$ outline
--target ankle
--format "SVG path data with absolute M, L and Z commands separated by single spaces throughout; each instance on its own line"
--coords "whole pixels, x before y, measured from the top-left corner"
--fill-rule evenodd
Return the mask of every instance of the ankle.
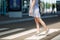
M 45 28 L 47 29 L 44 29 L 44 31 L 49 30 L 49 28 Z

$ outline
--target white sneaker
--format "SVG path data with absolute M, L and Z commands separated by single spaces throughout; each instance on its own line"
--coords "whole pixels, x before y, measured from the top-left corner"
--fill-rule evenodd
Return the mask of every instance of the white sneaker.
M 47 29 L 47 30 L 39 34 L 44 35 L 48 35 L 49 29 Z
M 49 29 L 47 29 L 47 32 L 46 30 L 45 35 L 48 35 Z

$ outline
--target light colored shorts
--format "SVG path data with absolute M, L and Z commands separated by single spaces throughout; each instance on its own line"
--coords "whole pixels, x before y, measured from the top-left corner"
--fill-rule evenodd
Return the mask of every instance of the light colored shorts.
M 40 18 L 39 8 L 36 8 L 32 10 L 33 12 L 31 16 L 29 12 L 29 16 Z

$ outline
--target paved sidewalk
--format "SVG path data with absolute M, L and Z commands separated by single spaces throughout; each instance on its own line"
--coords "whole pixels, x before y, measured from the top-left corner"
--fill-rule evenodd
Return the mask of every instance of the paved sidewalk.
M 33 17 L 25 16 L 27 17 L 19 18 L 15 18 L 3 17 L 0 18 L 0 25 L 3 24 L 13 23 L 18 22 L 29 21 L 35 19 Z M 58 17 L 58 15 L 43 15 L 45 16 L 40 17 L 44 19 L 45 18 L 49 18 Z
M 1 16 L 0 19 L 0 26 L 2 24 L 6 24 L 19 22 L 28 21 L 33 20 L 33 18 L 28 16 L 20 18 L 10 18 L 7 16 L 3 17 L 5 16 Z

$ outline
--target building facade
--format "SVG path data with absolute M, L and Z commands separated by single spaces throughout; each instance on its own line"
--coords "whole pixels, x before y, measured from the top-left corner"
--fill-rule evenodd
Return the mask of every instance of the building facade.
M 57 0 L 56 3 L 57 12 L 58 11 L 60 11 L 60 0 Z
M 5 15 L 8 14 L 9 15 L 9 17 L 13 17 L 13 16 L 15 17 L 16 16 L 16 17 L 22 17 L 22 15 L 27 14 L 28 15 L 28 12 L 29 12 L 29 2 L 30 0 L 0 0 L 0 15 L 2 14 L 2 15 Z M 44 3 L 44 1 L 41 2 L 44 4 L 44 14 L 46 14 L 46 12 L 49 12 L 51 14 L 52 11 L 52 5 L 51 2 L 48 3 L 47 2 Z M 59 7 L 60 6 L 59 4 L 60 4 L 60 1 L 59 0 L 58 1 L 57 0 L 55 0 L 55 3 L 56 3 L 56 8 L 55 9 L 57 8 L 57 10 L 56 11 L 60 11 L 60 7 Z M 51 7 L 49 7 L 50 5 Z M 47 0 L 46 0 L 47 1 Z

